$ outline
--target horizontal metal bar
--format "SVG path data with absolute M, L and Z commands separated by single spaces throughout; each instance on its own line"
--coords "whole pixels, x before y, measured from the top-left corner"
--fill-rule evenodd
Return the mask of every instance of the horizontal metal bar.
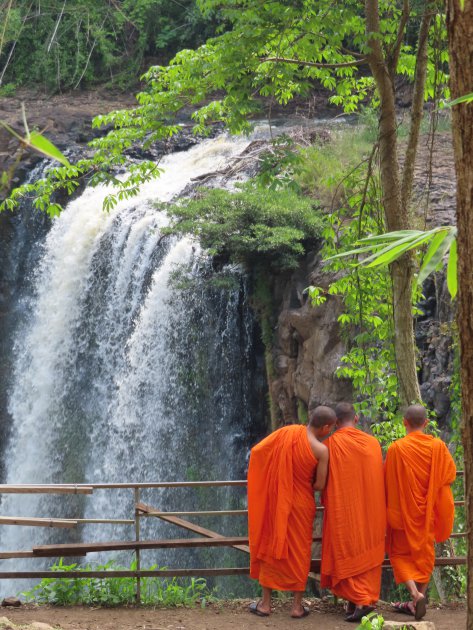
M 233 568 L 216 568 L 206 569 L 202 568 L 192 569 L 141 570 L 137 571 L 127 570 L 105 571 L 42 571 L 20 572 L 0 572 L 0 579 L 17 579 L 50 577 L 55 578 L 84 578 L 97 577 L 102 578 L 125 577 L 173 577 L 202 576 L 249 575 L 249 567 L 235 567 Z M 466 558 L 462 557 L 446 558 L 442 557 L 435 560 L 436 566 L 454 566 L 466 564 Z M 320 564 L 321 562 L 319 558 L 311 560 L 311 571 L 316 573 L 320 571 Z M 383 561 L 383 568 L 390 568 L 389 560 Z
M 212 487 L 233 486 L 242 487 L 247 485 L 247 480 L 232 480 L 224 481 L 188 481 L 166 482 L 154 482 L 132 483 L 102 483 L 86 484 L 95 489 L 105 489 L 138 488 L 165 488 L 188 487 Z
M 101 518 L 94 519 L 80 518 L 78 519 L 73 519 L 79 524 L 91 523 L 100 524 L 133 524 L 136 522 L 131 519 L 105 519 L 107 518 L 99 519 Z
M 33 518 L 34 517 L 16 517 L 0 516 L 0 525 L 40 527 L 59 528 L 74 528 L 77 524 L 77 520 L 65 519 Z
M 0 494 L 4 493 L 21 494 L 91 494 L 93 493 L 93 489 L 91 485 L 87 484 L 48 484 L 44 485 L 34 484 L 18 484 L 16 485 L 0 484 Z
M 230 515 L 240 515 L 240 516 L 248 514 L 248 510 L 224 510 L 220 511 L 162 511 L 144 512 L 139 515 L 143 517 L 150 516 L 180 516 L 184 515 L 195 516 L 207 516 Z
M 221 546 L 230 546 L 248 544 L 248 537 L 225 537 L 220 539 L 198 538 L 174 539 L 144 540 L 136 541 L 111 541 L 91 543 L 79 543 L 48 545 L 44 545 L 33 547 L 33 551 L 36 556 L 49 555 L 54 554 L 59 557 L 64 552 L 71 555 L 75 552 L 80 552 L 90 553 L 94 552 L 145 549 L 178 548 L 206 547 Z
M 26 579 L 35 578 L 40 579 L 45 577 L 52 578 L 95 578 L 138 577 L 142 578 L 147 577 L 160 577 L 164 578 L 169 577 L 214 576 L 237 575 L 249 575 L 249 567 L 237 567 L 235 568 L 216 568 L 208 569 L 200 568 L 196 569 L 144 570 L 135 571 L 129 570 L 93 571 L 52 571 L 8 572 L 0 572 L 0 579 Z

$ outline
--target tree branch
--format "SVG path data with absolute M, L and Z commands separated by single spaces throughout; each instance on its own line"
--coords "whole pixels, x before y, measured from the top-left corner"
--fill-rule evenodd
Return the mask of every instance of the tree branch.
M 391 74 L 394 76 L 397 65 L 399 58 L 401 48 L 406 26 L 409 18 L 410 10 L 409 0 L 403 0 L 403 9 L 398 29 L 396 40 L 388 56 L 388 66 Z
M 292 59 L 281 57 L 267 57 L 263 58 L 259 58 L 261 62 L 279 62 L 283 63 L 299 65 L 304 66 L 322 68 L 336 68 L 356 66 L 361 65 L 369 63 L 368 62 L 367 58 L 363 57 L 362 59 L 355 60 L 347 62 L 337 63 L 320 63 L 301 60 L 296 59 Z
M 407 212 L 412 192 L 414 173 L 414 168 L 419 139 L 421 121 L 423 112 L 424 94 L 427 73 L 428 55 L 428 36 L 432 14 L 426 11 L 423 16 L 420 27 L 416 60 L 416 66 L 414 84 L 413 100 L 411 110 L 411 122 L 402 175 L 401 190 L 401 205 Z

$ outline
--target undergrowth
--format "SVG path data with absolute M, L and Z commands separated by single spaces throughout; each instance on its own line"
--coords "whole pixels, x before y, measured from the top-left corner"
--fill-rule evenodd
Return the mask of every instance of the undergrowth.
M 93 578 L 89 577 L 79 578 L 49 577 L 43 579 L 30 590 L 20 594 L 28 601 L 33 601 L 42 604 L 65 605 L 72 605 L 76 604 L 114 606 L 130 604 L 135 602 L 136 589 L 136 578 L 128 577 Z M 174 578 L 168 579 L 157 577 L 141 577 L 141 603 L 147 605 L 158 605 L 166 607 L 185 606 L 194 606 L 198 604 L 203 608 L 209 600 L 214 598 L 212 591 L 210 591 L 204 578 Z M 51 571 L 109 571 L 126 570 L 127 567 L 120 566 L 113 560 L 103 565 L 87 565 L 80 568 L 76 563 L 67 565 L 61 557 L 51 568 Z M 136 570 L 136 563 L 132 562 L 129 570 Z M 158 570 L 157 565 L 153 565 L 146 570 Z

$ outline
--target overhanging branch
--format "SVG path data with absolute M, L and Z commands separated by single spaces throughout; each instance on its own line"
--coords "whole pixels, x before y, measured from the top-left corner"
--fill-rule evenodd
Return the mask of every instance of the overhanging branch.
M 363 57 L 363 58 L 346 62 L 336 63 L 320 63 L 282 57 L 267 57 L 263 58 L 259 58 L 261 62 L 265 62 L 284 63 L 304 66 L 330 69 L 335 68 L 349 67 L 361 65 L 369 63 L 367 59 Z

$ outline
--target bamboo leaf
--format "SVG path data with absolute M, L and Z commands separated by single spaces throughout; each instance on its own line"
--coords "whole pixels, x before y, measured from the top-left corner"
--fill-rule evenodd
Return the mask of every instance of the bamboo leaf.
M 453 240 L 451 244 L 448 263 L 447 268 L 447 286 L 450 293 L 452 300 L 456 297 L 458 287 L 457 270 L 457 241 Z
M 0 121 L 0 125 L 4 127 L 7 131 L 21 142 L 25 141 L 24 140 L 21 136 L 12 129 L 8 124 L 1 120 Z
M 382 242 L 378 245 L 370 245 L 343 252 L 329 257 L 323 260 L 324 262 L 345 257 L 352 256 L 361 253 L 367 252 L 371 252 L 377 247 L 382 247 Z
M 426 233 L 419 230 L 400 230 L 379 235 L 375 235 L 361 239 L 358 241 L 360 244 L 365 243 L 371 243 L 382 242 L 395 241 L 405 237 L 412 236 L 412 237 L 420 235 Z
M 39 133 L 34 130 L 30 135 L 28 139 L 28 144 L 33 148 L 37 150 L 46 156 L 54 159 L 66 166 L 70 166 L 70 163 L 57 147 L 46 138 Z
M 404 253 L 422 244 L 431 238 L 431 232 L 419 232 L 417 237 L 407 236 L 392 243 L 388 246 L 364 260 L 362 264 L 368 267 L 372 267 L 386 265 L 392 262 L 398 258 Z
M 452 107 L 458 104 L 465 103 L 469 103 L 473 101 L 473 93 L 469 93 L 457 98 L 452 101 L 445 103 L 445 107 Z
M 455 231 L 451 230 L 437 247 L 427 262 L 423 264 L 419 272 L 417 281 L 420 285 L 427 276 L 436 270 L 442 262 L 444 255 L 446 254 L 455 238 Z
M 423 258 L 417 281 L 420 285 L 425 279 L 434 269 L 434 267 L 430 268 L 429 264 L 432 258 L 433 257 L 443 241 L 446 237 L 448 233 L 445 229 L 442 231 L 437 233 L 432 240 Z

